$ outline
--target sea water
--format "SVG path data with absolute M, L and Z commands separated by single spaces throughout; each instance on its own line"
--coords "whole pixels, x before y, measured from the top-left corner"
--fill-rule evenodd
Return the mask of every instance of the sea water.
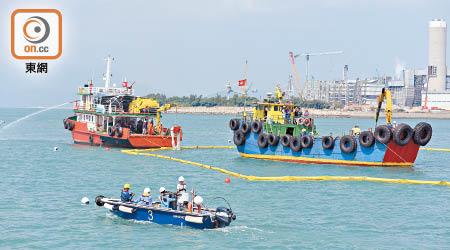
M 59 109 L 48 111 L 21 121 L 5 129 L 0 128 L 0 163 L 2 202 L 0 206 L 0 249 L 38 248 L 93 249 L 97 248 L 178 249 L 297 248 L 332 248 L 336 249 L 361 248 L 400 248 L 404 249 L 431 248 L 448 248 L 450 244 L 450 188 L 446 186 L 412 185 L 365 182 L 311 181 L 299 182 L 252 182 L 232 177 L 229 185 L 223 181 L 227 176 L 219 172 L 157 158 L 124 154 L 118 149 L 74 145 L 69 131 L 64 129 L 62 120 L 71 114 L 70 110 Z M 125 220 L 111 214 L 105 209 L 94 204 L 96 195 L 119 197 L 123 183 L 130 183 L 132 192 L 140 194 L 145 187 L 151 187 L 154 201 L 161 186 L 174 191 L 180 174 L 184 176 L 189 190 L 193 189 L 203 197 L 208 207 L 213 208 L 224 204 L 219 200 L 212 200 L 218 196 L 226 197 L 238 219 L 227 228 L 212 230 L 200 230 Z M 240 158 L 235 149 L 200 149 L 198 150 L 166 151 L 158 153 L 203 163 L 248 175 L 263 176 L 295 175 L 300 176 L 335 175 L 450 181 L 450 152 L 420 151 L 415 166 L 410 168 L 353 167 L 349 166 L 299 164 Z M 183 127 L 183 146 L 233 145 L 228 122 L 232 116 L 210 115 L 170 114 L 163 117 L 164 126 L 168 126 L 176 122 Z M 317 118 L 315 122 L 321 135 L 328 135 L 331 131 L 334 136 L 347 132 L 357 123 L 364 130 L 375 125 L 373 119 L 331 118 Z M 433 127 L 433 138 L 427 147 L 450 148 L 449 120 L 427 120 Z M 0 120 L 10 123 L 38 110 L 35 109 L 4 109 L 0 110 Z M 398 120 L 397 123 L 406 122 L 413 126 L 422 120 Z M 84 206 L 79 200 L 86 195 L 92 203 Z

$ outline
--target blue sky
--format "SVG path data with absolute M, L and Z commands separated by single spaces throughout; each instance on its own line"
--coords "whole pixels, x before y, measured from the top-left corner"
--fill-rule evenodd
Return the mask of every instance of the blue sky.
M 2 4 L 0 11 L 0 30 L 4 35 L 0 37 L 0 70 L 2 81 L 0 92 L 0 106 L 51 106 L 76 99 L 76 88 L 84 84 L 94 75 L 94 84 L 102 86 L 101 75 L 105 70 L 103 58 L 110 54 L 117 60 L 112 64 L 113 82 L 120 83 L 124 75 L 130 81 L 136 81 L 135 87 L 137 96 L 157 92 L 172 95 L 198 94 L 209 95 L 219 92 L 223 93 L 227 82 L 231 82 L 237 91 L 237 81 L 243 77 L 244 63 L 248 59 L 248 80 L 260 95 L 273 90 L 275 82 L 285 86 L 292 69 L 289 60 L 288 52 L 293 51 L 297 53 L 342 50 L 343 55 L 315 57 L 310 60 L 311 73 L 317 79 L 341 79 L 343 64 L 349 64 L 351 79 L 376 76 L 376 68 L 381 74 L 394 75 L 396 64 L 402 64 L 409 68 L 425 68 L 428 60 L 428 21 L 434 18 L 443 18 L 450 22 L 450 1 L 383 0 L 373 1 L 324 0 L 306 1 L 231 0 L 173 1 L 38 1 L 10 1 Z M 63 53 L 59 59 L 49 61 L 49 73 L 44 75 L 25 75 L 25 60 L 14 59 L 10 52 L 10 15 L 17 8 L 54 8 L 61 11 L 63 18 Z M 299 57 L 297 65 L 302 83 L 305 77 L 305 60 Z

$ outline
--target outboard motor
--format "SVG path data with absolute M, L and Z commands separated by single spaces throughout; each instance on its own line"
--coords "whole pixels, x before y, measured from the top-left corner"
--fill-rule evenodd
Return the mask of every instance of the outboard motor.
M 231 209 L 224 207 L 219 207 L 216 209 L 215 218 L 215 219 L 217 223 L 217 227 L 223 227 L 228 226 L 231 222 L 231 221 L 236 219 L 236 217 L 233 213 Z

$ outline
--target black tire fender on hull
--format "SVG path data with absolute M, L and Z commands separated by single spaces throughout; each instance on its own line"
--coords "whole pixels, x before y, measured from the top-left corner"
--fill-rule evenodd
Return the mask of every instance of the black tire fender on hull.
M 301 137 L 301 142 L 302 148 L 310 148 L 312 147 L 314 142 L 314 138 L 310 135 L 305 135 Z
M 254 121 L 251 125 L 251 130 L 255 133 L 257 134 L 261 132 L 263 126 L 261 122 L 258 120 Z
M 232 119 L 229 121 L 229 125 L 230 129 L 235 130 L 239 129 L 239 120 L 237 119 Z
M 112 126 L 108 127 L 108 135 L 110 136 L 114 136 L 115 132 L 114 127 L 110 127 Z
M 392 136 L 392 132 L 388 126 L 386 125 L 380 125 L 375 129 L 374 136 L 375 138 L 379 143 L 386 144 L 389 142 Z
M 356 150 L 357 146 L 355 138 L 349 135 L 346 135 L 342 137 L 340 141 L 340 148 L 342 152 L 347 153 L 352 153 Z
M 277 146 L 279 142 L 280 138 L 278 135 L 270 134 L 269 133 L 268 140 L 269 145 L 273 146 Z
M 259 147 L 262 148 L 266 148 L 268 145 L 268 137 L 267 135 L 262 133 L 262 134 L 259 135 L 258 138 L 257 142 Z
M 411 140 L 413 136 L 414 132 L 412 128 L 407 124 L 403 123 L 399 123 L 395 128 L 393 132 L 393 139 L 394 143 L 400 146 L 404 146 L 408 144 Z
M 244 133 L 240 130 L 239 130 L 235 132 L 233 139 L 234 143 L 238 146 L 243 145 L 245 143 L 246 137 Z
M 241 126 L 241 130 L 246 136 L 251 130 L 251 126 L 249 122 L 245 121 L 243 121 Z
M 425 122 L 420 122 L 415 126 L 413 136 L 414 143 L 419 145 L 421 146 L 425 146 L 431 140 L 432 134 L 432 129 L 431 125 Z
M 123 133 L 123 128 L 121 127 L 117 127 L 115 130 L 115 136 L 120 137 L 122 137 Z
M 333 149 L 334 147 L 335 141 L 333 137 L 331 136 L 324 136 L 322 140 L 322 147 L 326 149 Z
M 290 141 L 292 140 L 292 136 L 290 135 L 282 135 L 280 139 L 280 141 L 283 147 L 290 147 Z
M 375 142 L 375 138 L 372 132 L 368 131 L 363 131 L 359 136 L 358 140 L 359 140 L 360 145 L 363 147 L 369 147 L 373 146 L 374 142 Z
M 299 152 L 302 148 L 302 146 L 301 137 L 297 136 L 294 136 L 290 141 L 290 146 L 291 150 L 295 152 Z
M 72 131 L 73 130 L 75 126 L 73 122 L 67 121 L 67 125 L 69 130 Z

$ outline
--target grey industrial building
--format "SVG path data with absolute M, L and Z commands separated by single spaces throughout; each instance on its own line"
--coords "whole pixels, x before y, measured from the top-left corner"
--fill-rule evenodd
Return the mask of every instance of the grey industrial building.
M 447 68 L 446 61 L 446 35 L 447 31 L 445 19 L 434 19 L 429 22 L 429 59 L 428 66 L 423 69 L 407 69 L 403 70 L 401 75 L 396 78 L 387 76 L 353 80 L 348 80 L 348 65 L 345 65 L 343 71 L 343 79 L 336 81 L 314 81 L 305 92 L 305 98 L 311 100 L 321 100 L 329 103 L 356 104 L 375 104 L 382 88 L 386 87 L 391 90 L 392 96 L 393 104 L 404 107 L 420 107 L 446 109 L 450 109 L 450 77 L 446 72 L 450 72 Z

